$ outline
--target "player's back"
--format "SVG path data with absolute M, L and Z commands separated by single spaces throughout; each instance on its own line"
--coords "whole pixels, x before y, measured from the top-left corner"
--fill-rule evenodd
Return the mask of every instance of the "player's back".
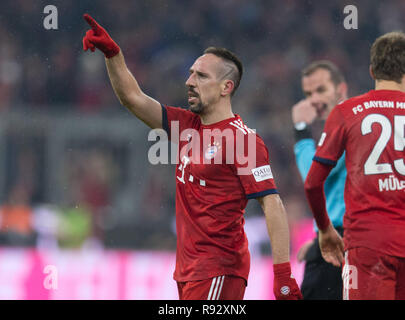
M 346 157 L 347 177 L 345 191 L 346 212 L 344 218 L 345 238 L 346 250 L 354 247 L 363 246 L 397 256 L 405 256 L 405 168 L 404 159 L 405 137 L 405 93 L 391 90 L 373 90 L 365 94 L 352 98 L 337 106 L 331 114 L 332 119 L 328 121 L 328 126 L 320 143 L 322 151 L 317 153 L 320 158 L 333 160 L 340 153 L 346 150 Z M 323 146 L 323 140 L 330 140 L 326 135 L 330 135 L 334 137 Z

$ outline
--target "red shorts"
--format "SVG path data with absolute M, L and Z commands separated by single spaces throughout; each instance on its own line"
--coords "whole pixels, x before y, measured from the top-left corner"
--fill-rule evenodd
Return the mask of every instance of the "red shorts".
M 195 281 L 183 282 L 177 282 L 179 297 L 180 300 L 242 300 L 244 296 L 246 285 L 246 280 L 240 277 L 225 275 L 208 279 Z
M 348 300 L 405 300 L 405 258 L 394 257 L 383 254 L 367 248 L 360 247 L 346 251 L 345 256 L 345 261 L 342 274 L 343 282 L 343 299 Z

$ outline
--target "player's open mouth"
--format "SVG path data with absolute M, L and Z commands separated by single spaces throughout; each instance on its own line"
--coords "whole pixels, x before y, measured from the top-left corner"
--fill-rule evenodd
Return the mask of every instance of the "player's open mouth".
M 328 106 L 326 105 L 328 104 L 323 103 L 325 104 L 322 104 L 320 108 L 317 109 L 318 118 L 319 117 L 323 117 L 323 115 L 324 115 L 326 111 Z
M 192 92 L 188 92 L 188 101 L 191 102 L 196 101 L 198 97 L 198 94 Z

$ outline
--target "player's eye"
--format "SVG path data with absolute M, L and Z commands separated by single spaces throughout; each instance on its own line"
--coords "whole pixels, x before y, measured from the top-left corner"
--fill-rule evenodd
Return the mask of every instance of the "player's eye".
M 207 78 L 207 75 L 203 73 L 197 72 L 197 75 L 201 78 Z

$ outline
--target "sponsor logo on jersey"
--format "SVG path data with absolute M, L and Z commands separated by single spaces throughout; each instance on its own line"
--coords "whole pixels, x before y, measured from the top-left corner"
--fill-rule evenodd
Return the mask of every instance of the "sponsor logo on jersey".
M 257 183 L 258 182 L 263 181 L 263 180 L 272 179 L 273 177 L 270 165 L 265 165 L 251 170 L 254 177 Z

